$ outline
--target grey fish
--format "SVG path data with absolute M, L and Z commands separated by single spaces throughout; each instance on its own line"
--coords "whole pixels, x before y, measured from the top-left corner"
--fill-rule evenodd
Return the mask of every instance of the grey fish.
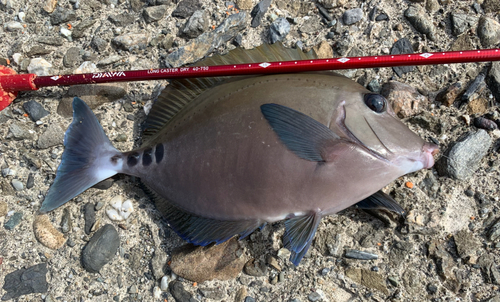
M 97 183 L 118 173 L 139 177 L 151 193 L 156 204 L 171 226 L 184 240 L 199 245 L 223 242 L 236 235 L 245 237 L 266 223 L 285 220 L 284 246 L 292 252 L 290 259 L 297 266 L 310 246 L 321 218 L 335 213 L 361 201 L 360 207 L 383 207 L 402 212 L 401 207 L 377 191 L 402 175 L 433 166 L 437 146 L 424 141 L 399 121 L 385 98 L 369 91 L 351 80 L 333 73 L 316 73 L 279 74 L 247 77 L 177 80 L 167 87 L 154 105 L 146 122 L 142 147 L 129 152 L 120 152 L 113 147 L 93 113 L 82 100 L 75 98 L 73 103 L 74 117 L 65 137 L 65 150 L 54 181 L 41 206 L 41 213 L 53 210 Z M 199 65 L 229 64 L 316 58 L 313 54 L 285 48 L 280 45 L 265 45 L 250 51 L 235 50 L 224 56 L 214 56 Z

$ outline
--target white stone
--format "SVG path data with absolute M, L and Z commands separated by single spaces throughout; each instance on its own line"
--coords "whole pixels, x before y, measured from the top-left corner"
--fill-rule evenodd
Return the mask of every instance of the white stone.
M 158 299 L 157 300 L 161 299 L 161 295 L 162 293 L 161 289 L 157 286 L 155 286 L 153 290 L 154 299 Z
M 95 64 L 89 61 L 84 61 L 74 72 L 75 74 L 92 73 L 93 73 L 97 72 L 97 68 Z
M 24 22 L 25 14 L 24 12 L 19 12 L 18 15 L 19 20 L 22 22 Z
M 65 27 L 61 27 L 60 31 L 62 35 L 68 39 L 70 41 L 72 41 L 72 32 L 66 28 Z
M 23 25 L 19 22 L 15 21 L 11 21 L 4 24 L 4 29 L 8 31 L 12 32 L 25 29 L 24 28 Z
M 162 291 L 167 291 L 168 289 L 169 280 L 167 279 L 169 279 L 167 275 L 166 275 L 164 276 L 163 276 L 160 283 L 160 287 Z
M 29 73 L 33 73 L 39 76 L 45 76 L 50 75 L 52 67 L 52 64 L 51 64 L 42 58 L 36 58 L 31 60 L 29 65 L 28 67 L 28 71 Z
M 109 203 L 110 205 L 106 211 L 107 214 L 110 219 L 114 221 L 122 221 L 128 219 L 128 218 L 134 210 L 132 201 L 130 200 L 123 201 L 123 197 L 119 195 L 117 195 L 111 199 Z
M 21 53 L 14 53 L 12 56 L 14 62 L 18 65 L 19 65 L 21 61 L 22 55 Z

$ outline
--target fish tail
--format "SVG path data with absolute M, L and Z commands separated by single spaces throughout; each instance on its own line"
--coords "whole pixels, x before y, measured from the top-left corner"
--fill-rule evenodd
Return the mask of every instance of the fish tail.
M 106 179 L 120 172 L 122 167 L 122 157 L 121 153 L 113 147 L 96 117 L 84 101 L 75 97 L 73 101 L 73 120 L 65 134 L 64 143 L 65 149 L 63 153 L 61 162 L 56 173 L 56 177 L 45 198 L 39 211 L 43 213 L 57 208 L 97 183 Z

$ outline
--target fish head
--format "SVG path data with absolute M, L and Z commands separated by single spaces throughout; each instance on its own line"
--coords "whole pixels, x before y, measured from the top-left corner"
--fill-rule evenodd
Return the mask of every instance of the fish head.
M 398 169 L 402 175 L 426 168 L 432 167 L 434 163 L 434 156 L 438 151 L 438 146 L 425 141 L 399 120 L 386 98 L 379 94 L 373 93 L 363 88 L 362 90 L 347 98 L 339 103 L 335 116 L 335 122 L 344 136 L 352 141 L 376 157 L 387 161 Z

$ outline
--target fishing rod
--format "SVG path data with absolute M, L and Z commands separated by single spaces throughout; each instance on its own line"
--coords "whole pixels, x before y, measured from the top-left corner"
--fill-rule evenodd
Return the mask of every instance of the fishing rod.
M 34 74 L 18 74 L 8 67 L 0 66 L 0 111 L 8 106 L 15 98 L 19 91 L 37 90 L 42 87 L 61 86 L 131 81 L 138 81 L 183 78 L 229 76 L 285 73 L 330 70 L 407 66 L 496 61 L 500 61 L 500 49 L 485 49 L 483 50 L 472 50 L 407 54 L 335 58 L 252 63 L 223 65 L 169 68 L 127 71 L 115 71 L 79 74 L 43 76 L 38 76 Z

